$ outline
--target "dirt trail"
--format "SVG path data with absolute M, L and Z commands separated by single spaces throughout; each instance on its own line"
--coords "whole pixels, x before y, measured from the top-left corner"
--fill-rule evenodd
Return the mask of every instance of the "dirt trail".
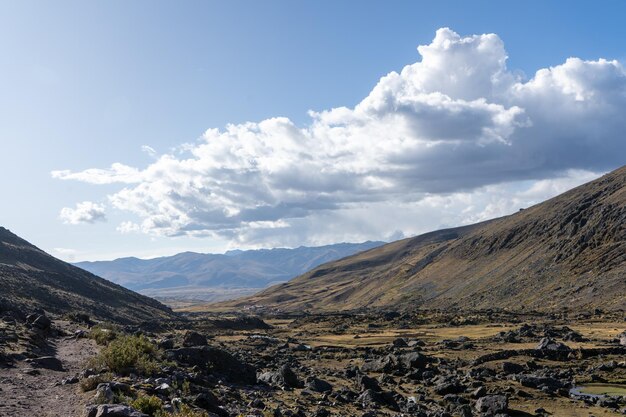
M 56 356 L 63 363 L 64 371 L 55 371 L 44 369 L 38 369 L 40 375 L 30 375 L 25 372 L 32 367 L 26 362 L 17 362 L 13 368 L 0 368 L 0 417 L 83 417 L 85 410 L 85 405 L 91 395 L 80 392 L 78 384 L 61 385 L 61 380 L 77 375 L 83 367 L 85 361 L 94 355 L 98 349 L 91 339 L 77 339 L 61 338 L 48 341 L 56 349 Z

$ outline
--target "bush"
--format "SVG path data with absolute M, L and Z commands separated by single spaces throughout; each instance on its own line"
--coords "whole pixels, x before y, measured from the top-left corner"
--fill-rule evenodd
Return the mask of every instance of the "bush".
M 130 406 L 139 411 L 152 417 L 153 417 L 162 410 L 163 403 L 158 397 L 154 396 L 140 396 L 129 404 Z
M 158 370 L 158 363 L 156 360 L 157 347 L 144 336 L 119 336 L 101 350 L 100 354 L 94 358 L 93 365 L 96 367 L 105 367 L 110 370 L 119 374 L 126 375 L 133 371 L 144 375 L 148 375 L 152 374 Z
M 100 325 L 96 325 L 89 333 L 89 337 L 94 340 L 95 340 L 97 345 L 103 346 L 114 340 L 118 336 L 118 332 L 114 327 L 110 326 Z

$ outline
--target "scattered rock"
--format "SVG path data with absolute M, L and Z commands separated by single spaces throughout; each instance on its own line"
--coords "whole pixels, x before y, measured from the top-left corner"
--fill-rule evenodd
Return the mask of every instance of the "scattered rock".
M 494 416 L 499 413 L 505 412 L 508 408 L 508 398 L 503 395 L 490 395 L 479 398 L 476 404 L 476 410 L 483 413 L 487 416 Z

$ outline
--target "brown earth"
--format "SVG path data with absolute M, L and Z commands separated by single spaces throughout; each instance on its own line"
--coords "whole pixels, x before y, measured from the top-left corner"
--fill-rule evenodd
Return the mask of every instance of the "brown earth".
M 82 393 L 77 384 L 61 385 L 62 380 L 75 376 L 85 367 L 85 362 L 96 353 L 97 349 L 94 342 L 89 339 L 75 339 L 68 337 L 48 340 L 51 350 L 50 354 L 62 361 L 64 371 L 55 371 L 41 368 L 37 368 L 38 374 L 32 375 L 28 373 L 32 368 L 27 361 L 15 361 L 12 367 L 0 368 L 0 417 L 83 417 L 85 410 L 85 406 L 92 395 Z M 65 322 L 56 322 L 56 326 L 72 331 L 74 327 Z
M 554 311 L 564 309 L 595 309 L 617 310 L 626 308 L 626 166 L 596 180 L 569 191 L 552 199 L 509 216 L 478 224 L 433 232 L 388 244 L 338 261 L 325 264 L 287 283 L 274 286 L 253 296 L 193 309 L 218 311 L 260 307 L 287 311 L 337 311 L 376 307 L 396 309 L 409 308 L 456 308 L 465 310 L 499 308 L 520 311 Z

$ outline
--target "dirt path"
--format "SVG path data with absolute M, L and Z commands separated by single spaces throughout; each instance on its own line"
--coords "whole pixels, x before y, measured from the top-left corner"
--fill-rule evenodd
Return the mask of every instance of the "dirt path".
M 17 362 L 13 368 L 6 369 L 0 369 L 0 417 L 82 417 L 90 395 L 81 392 L 78 384 L 61 385 L 62 379 L 76 376 L 84 366 L 85 361 L 96 353 L 97 348 L 91 339 L 72 339 L 62 338 L 49 341 L 56 351 L 56 357 L 63 363 L 64 371 L 55 371 L 44 369 L 38 369 L 40 375 L 29 375 L 26 371 L 32 367 L 26 362 Z

